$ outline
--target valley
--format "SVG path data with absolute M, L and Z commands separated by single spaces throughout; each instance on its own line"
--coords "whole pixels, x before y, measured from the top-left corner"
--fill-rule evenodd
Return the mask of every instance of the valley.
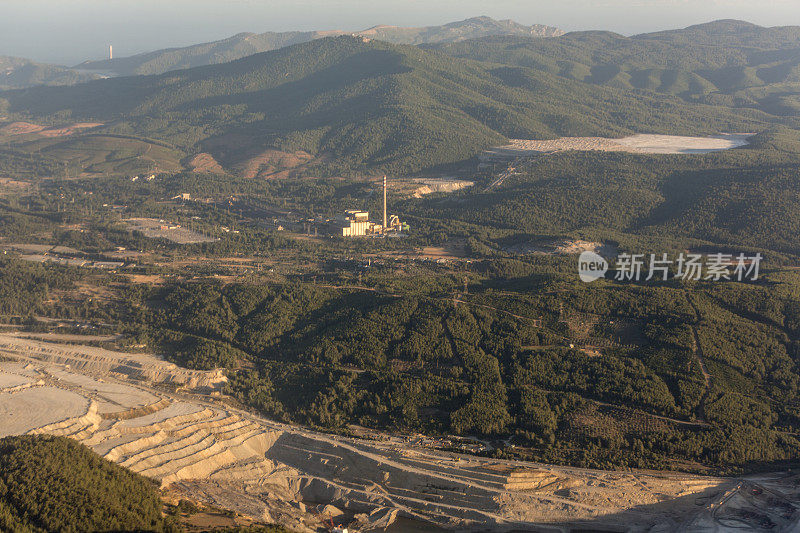
M 39 533 L 64 530 L 245 531 L 498 531 L 621 532 L 796 531 L 800 526 L 800 182 L 799 27 L 764 27 L 731 19 L 629 37 L 606 31 L 563 32 L 549 26 L 478 17 L 440 26 L 375 26 L 367 30 L 243 33 L 218 41 L 83 64 L 78 71 L 0 57 L 0 207 L 0 448 L 0 530 Z M 94 498 L 97 516 L 75 502 L 84 492 Z M 44 483 L 41 471 L 66 473 Z

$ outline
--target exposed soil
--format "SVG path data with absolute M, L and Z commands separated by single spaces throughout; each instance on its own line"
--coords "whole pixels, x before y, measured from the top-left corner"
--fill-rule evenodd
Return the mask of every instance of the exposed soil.
M 0 134 L 15 135 L 37 133 L 42 136 L 47 137 L 56 137 L 67 136 L 86 129 L 102 126 L 102 123 L 76 123 L 66 126 L 54 128 L 50 128 L 32 123 L 19 121 L 0 127 Z
M 305 166 L 311 162 L 314 158 L 311 154 L 303 151 L 289 152 L 284 152 L 277 150 L 271 149 L 260 153 L 243 161 L 235 166 L 245 178 L 274 178 L 291 177 L 292 171 Z
M 40 131 L 39 134 L 45 137 L 57 137 L 68 136 L 81 131 L 101 126 L 104 124 L 102 123 L 76 123 L 68 126 L 57 128 L 51 128 Z
M 580 254 L 586 251 L 590 251 L 607 258 L 615 256 L 618 253 L 616 247 L 610 244 L 580 240 L 575 240 L 563 239 L 565 240 L 541 241 L 531 241 L 519 243 L 507 246 L 505 249 L 510 252 L 522 255 L 533 254 L 560 255 L 575 255 Z
M 386 435 L 375 441 L 338 437 L 267 420 L 223 404 L 217 391 L 219 374 L 184 370 L 149 355 L 119 353 L 85 346 L 61 345 L 0 333 L 0 353 L 17 361 L 0 363 L 0 428 L 2 434 L 43 433 L 70 436 L 107 458 L 158 481 L 173 494 L 222 509 L 228 509 L 259 522 L 277 522 L 302 533 L 324 528 L 330 516 L 354 529 L 368 530 L 407 523 L 407 519 L 463 530 L 531 530 L 538 527 L 587 528 L 592 530 L 685 531 L 687 526 L 713 526 L 732 516 L 745 521 L 756 511 L 787 532 L 797 525 L 798 513 L 791 502 L 797 501 L 799 486 L 781 474 L 743 481 L 674 473 L 639 471 L 610 472 L 466 456 L 417 447 L 409 437 Z M 596 427 L 605 415 L 599 410 L 575 421 L 576 429 Z M 757 498 L 756 491 L 769 492 L 770 507 Z M 176 391 L 158 385 L 167 382 L 180 386 Z
M 417 187 L 413 193 L 413 197 L 420 198 L 426 195 L 439 192 L 446 193 L 454 192 L 474 185 L 474 181 L 455 179 L 437 179 L 433 178 L 429 179 L 421 178 L 411 180 Z
M 16 122 L 0 127 L 0 134 L 13 135 L 36 133 L 45 129 L 45 127 L 36 124 L 19 121 L 21 122 Z
M 211 154 L 207 153 L 199 153 L 189 159 L 186 163 L 187 169 L 197 172 L 217 174 L 225 174 L 225 172 L 221 165 L 217 162 Z
M 754 134 L 722 134 L 711 137 L 696 137 L 644 134 L 639 134 L 619 139 L 615 139 L 600 137 L 567 137 L 551 140 L 535 140 L 513 139 L 509 145 L 496 148 L 493 152 L 510 155 L 521 155 L 541 153 L 550 153 L 569 150 L 584 151 L 620 151 L 638 153 L 683 154 L 694 153 L 704 153 L 725 150 L 747 145 L 747 139 Z

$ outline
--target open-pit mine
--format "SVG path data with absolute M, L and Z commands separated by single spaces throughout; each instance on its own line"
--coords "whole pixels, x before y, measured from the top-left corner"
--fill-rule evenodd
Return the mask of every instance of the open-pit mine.
M 400 436 L 388 435 L 363 440 L 334 436 L 266 420 L 232 406 L 223 393 L 226 380 L 222 371 L 188 371 L 151 355 L 116 352 L 82 344 L 64 344 L 61 339 L 2 332 L 0 344 L 0 436 L 41 433 L 72 437 L 106 458 L 160 482 L 162 486 L 200 502 L 215 505 L 262 522 L 280 523 L 296 531 L 327 530 L 332 520 L 353 530 L 431 530 L 437 527 L 462 530 L 523 531 L 719 531 L 730 528 L 771 526 L 772 531 L 798 530 L 798 476 L 785 473 L 737 479 L 642 471 L 600 471 L 480 458 L 413 446 Z

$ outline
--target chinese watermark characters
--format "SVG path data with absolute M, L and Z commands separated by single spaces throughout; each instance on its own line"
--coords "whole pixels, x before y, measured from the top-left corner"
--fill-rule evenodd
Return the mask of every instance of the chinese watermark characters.
M 617 256 L 611 278 L 617 281 L 665 281 L 669 279 L 676 279 L 702 281 L 758 281 L 762 257 L 761 253 L 750 255 L 744 254 L 715 253 L 711 254 L 683 253 L 670 257 L 668 253 L 656 254 L 635 254 L 623 253 Z M 609 270 L 609 264 L 604 258 L 593 252 L 583 252 L 579 258 L 579 275 L 581 280 L 588 283 L 604 277 Z

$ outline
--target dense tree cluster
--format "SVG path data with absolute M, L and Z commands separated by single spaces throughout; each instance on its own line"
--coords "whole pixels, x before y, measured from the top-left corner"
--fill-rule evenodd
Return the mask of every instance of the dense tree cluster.
M 0 315 L 22 317 L 26 318 L 45 310 L 44 303 L 52 289 L 64 289 L 72 287 L 73 283 L 82 277 L 82 273 L 76 270 L 27 262 L 14 258 L 0 256 Z
M 494 246 L 507 247 L 535 236 L 578 234 L 592 239 L 616 242 L 639 253 L 681 251 L 690 246 L 699 248 L 713 243 L 733 252 L 759 249 L 798 253 L 796 233 L 799 226 L 797 158 L 765 146 L 759 141 L 749 149 L 699 156 L 655 156 L 624 154 L 575 152 L 542 156 L 526 163 L 502 188 L 488 192 L 466 191 L 447 199 L 435 198 L 410 202 L 407 208 L 414 216 L 450 220 L 511 233 L 502 240 L 495 239 Z
M 103 459 L 75 441 L 62 437 L 40 436 L 20 436 L 0 439 L 0 530 L 23 533 L 101 531 L 179 531 L 175 525 L 162 517 L 162 505 L 156 485 L 151 481 Z
M 483 41 L 458 46 L 475 46 L 478 50 L 435 50 L 342 36 L 309 42 L 208 67 L 175 71 L 160 75 L 101 80 L 71 87 L 39 87 L 2 94 L 9 112 L 37 116 L 51 121 L 60 115 L 112 123 L 97 130 L 107 144 L 116 136 L 119 154 L 109 149 L 107 159 L 127 162 L 109 166 L 107 161 L 83 161 L 85 169 L 136 172 L 137 156 L 119 157 L 132 150 L 132 137 L 162 140 L 189 154 L 209 149 L 223 165 L 232 168 L 248 156 L 272 148 L 293 152 L 300 149 L 320 158 L 310 170 L 318 175 L 356 173 L 377 169 L 399 173 L 411 173 L 469 160 L 488 147 L 502 144 L 506 138 L 550 138 L 560 136 L 595 135 L 615 136 L 637 132 L 698 134 L 722 131 L 761 131 L 780 120 L 766 112 L 738 108 L 735 101 L 710 105 L 621 83 L 586 83 L 586 77 L 615 78 L 607 64 L 576 67 L 587 76 L 564 75 L 553 59 L 516 64 L 502 52 L 482 54 Z M 155 147 L 162 168 L 174 161 L 165 148 Z M 95 151 L 67 148 L 76 160 Z M 95 137 L 70 142 L 95 144 L 102 141 Z M 562 39 L 538 39 L 542 42 L 562 43 Z M 229 136 L 249 142 L 229 143 Z M 583 43 L 590 55 L 593 44 Z M 507 65 L 481 60 L 508 61 Z
M 776 405 L 770 398 L 797 398 L 796 365 L 786 354 L 793 346 L 783 326 L 768 326 L 746 320 L 715 322 L 729 313 L 717 298 L 737 299 L 739 306 L 765 307 L 746 295 L 758 287 L 736 283 L 689 293 L 679 287 L 647 287 L 611 285 L 565 286 L 556 293 L 545 294 L 556 274 L 537 282 L 528 278 L 529 290 L 512 298 L 495 289 L 486 289 L 457 306 L 445 295 L 406 296 L 329 288 L 297 283 L 261 285 L 199 283 L 166 287 L 147 297 L 160 310 L 144 318 L 155 332 L 169 330 L 173 344 L 161 344 L 176 361 L 191 367 L 227 366 L 230 370 L 229 392 L 245 403 L 275 418 L 337 429 L 354 422 L 367 426 L 489 436 L 515 435 L 538 451 L 536 457 L 596 466 L 615 464 L 667 466 L 675 458 L 728 468 L 757 460 L 770 461 L 792 458 L 800 446 L 792 436 L 777 429 L 800 424 L 790 407 Z M 557 309 L 569 316 L 605 316 L 591 328 L 596 342 L 610 343 L 601 356 L 569 346 Z M 712 380 L 707 391 L 693 342 L 695 328 Z M 775 321 L 784 324 L 793 310 L 790 299 L 769 309 Z M 771 444 L 765 448 L 744 435 L 755 430 Z M 519 277 L 502 282 L 493 277 L 491 285 L 511 286 Z M 569 451 L 575 445 L 587 450 L 581 456 Z M 701 417 L 711 426 L 690 424 Z M 165 337 L 153 333 L 153 342 L 164 342 Z M 533 326 L 534 317 L 542 317 L 542 327 Z
M 713 105 L 755 108 L 776 115 L 796 115 L 800 109 L 791 53 L 795 49 L 798 32 L 797 27 L 765 28 L 739 21 L 718 21 L 688 28 L 626 37 L 615 33 L 599 31 L 570 33 L 556 39 L 535 39 L 511 36 L 500 36 L 431 46 L 454 57 L 473 59 L 507 65 L 505 70 L 510 76 L 524 68 L 547 73 L 568 79 L 608 87 L 632 89 L 674 95 L 688 102 L 701 102 Z M 784 86 L 780 94 L 772 94 L 768 87 Z

